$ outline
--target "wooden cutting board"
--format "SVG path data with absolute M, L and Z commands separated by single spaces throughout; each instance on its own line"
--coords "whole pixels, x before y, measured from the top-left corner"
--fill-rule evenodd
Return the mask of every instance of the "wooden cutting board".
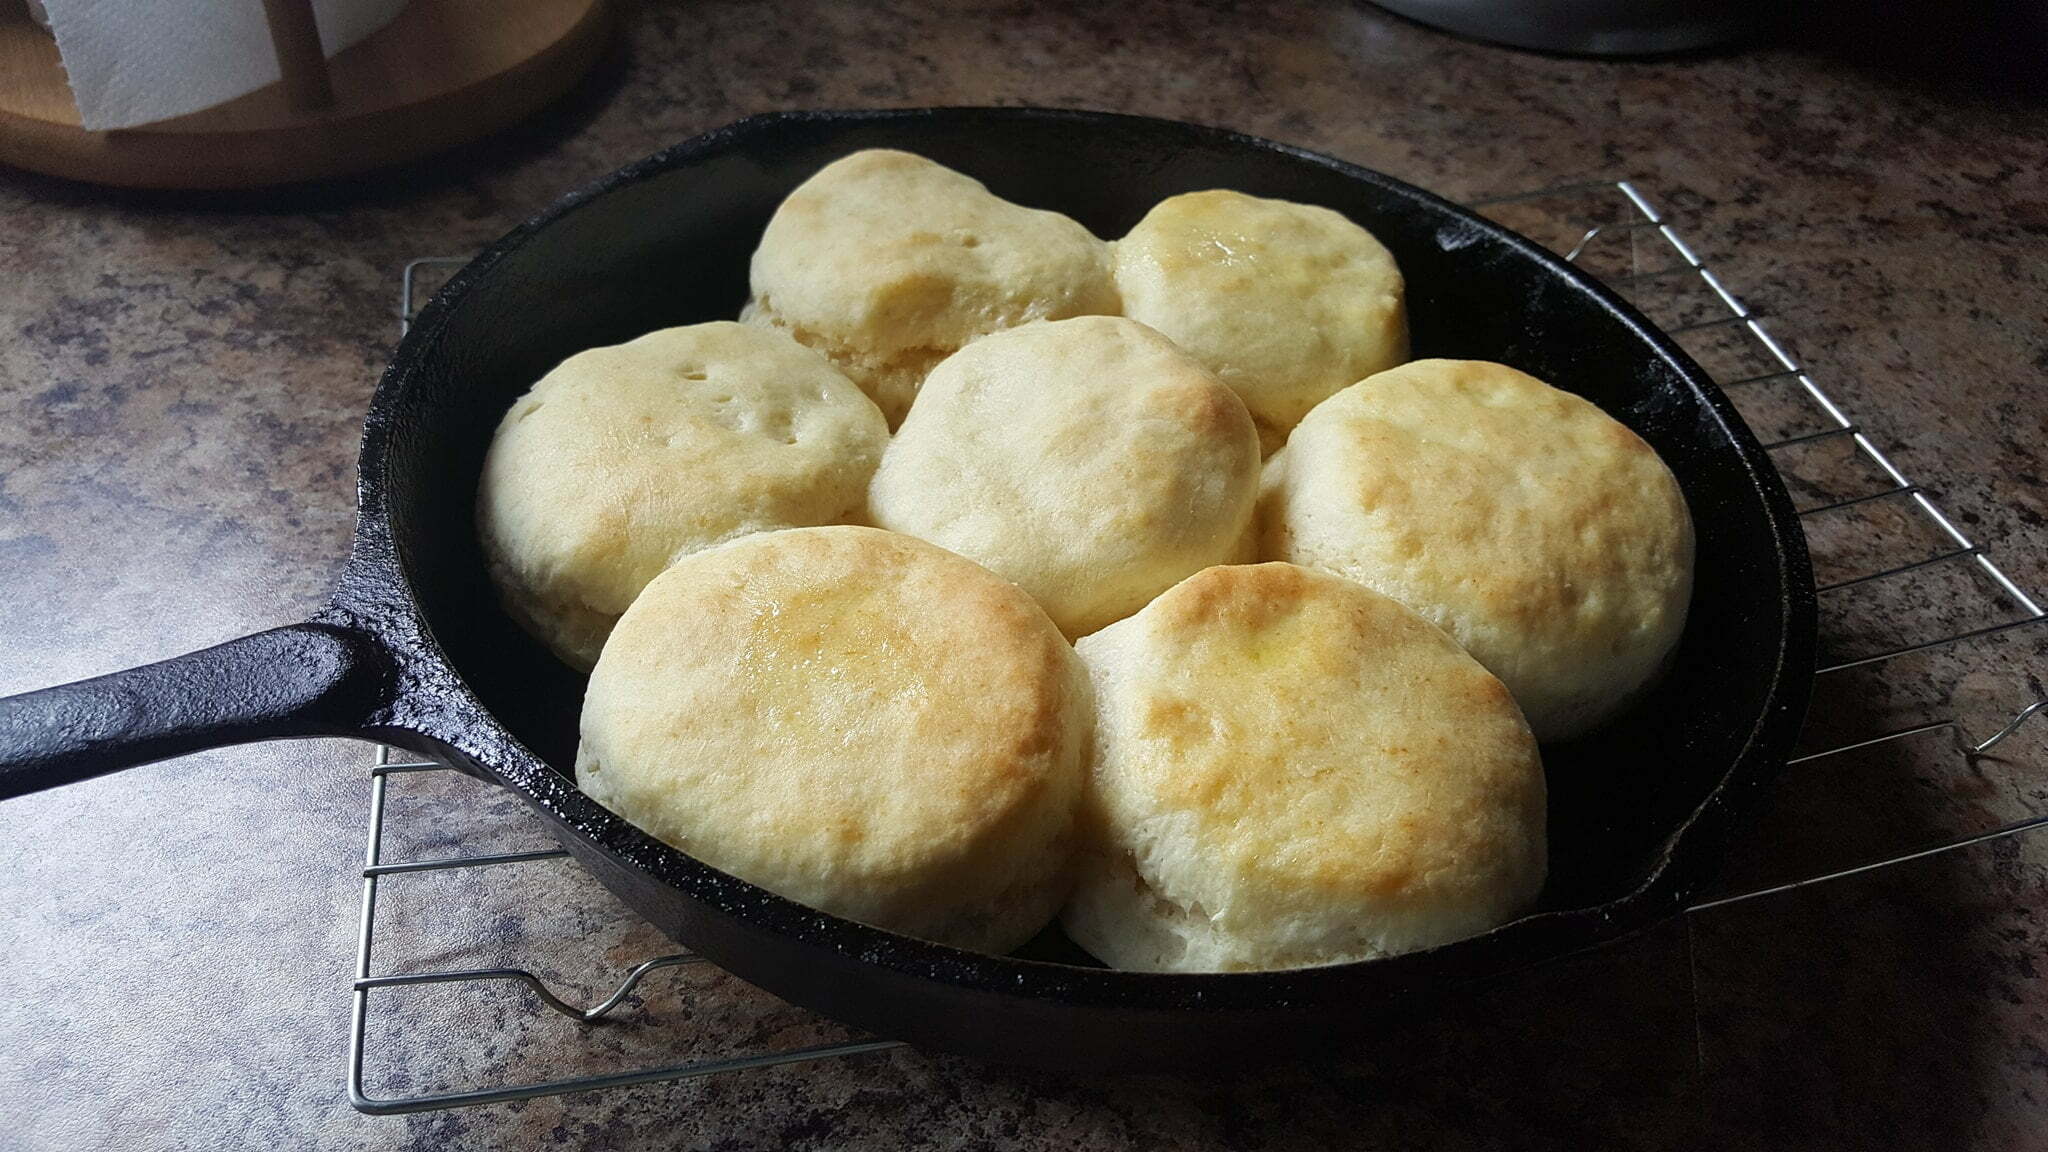
M 334 100 L 318 110 L 297 110 L 281 82 L 203 111 L 132 129 L 89 133 L 81 127 L 54 40 L 17 1 L 0 0 L 0 163 L 81 181 L 133 187 L 208 189 L 255 187 L 336 177 L 414 159 L 490 133 L 522 118 L 568 90 L 599 57 L 610 28 L 610 0 L 411 0 L 392 23 L 327 62 Z

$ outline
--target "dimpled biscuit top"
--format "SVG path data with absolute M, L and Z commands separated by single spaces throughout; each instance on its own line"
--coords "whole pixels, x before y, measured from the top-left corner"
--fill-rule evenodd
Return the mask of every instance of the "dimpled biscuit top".
M 752 297 L 741 319 L 778 327 L 831 358 L 882 407 L 892 427 L 900 422 L 931 366 L 977 336 L 1040 319 L 1119 312 L 1105 245 L 1077 222 L 1059 213 L 1025 208 L 992 195 L 980 182 L 914 154 L 888 150 L 859 151 L 827 166 L 786 197 L 769 224 L 751 262 Z
M 870 475 L 888 438 L 885 423 L 875 406 L 823 357 L 774 331 L 718 322 L 658 331 L 624 344 L 587 351 L 568 358 L 512 405 L 499 426 L 484 465 L 477 503 L 478 528 L 487 563 L 509 613 L 568 663 L 586 670 L 595 662 L 613 623 L 652 578 L 678 557 L 753 531 L 837 522 L 860 513 Z
M 966 556 L 1024 587 L 1070 637 L 1083 635 L 1140 609 L 1151 597 L 1201 568 L 1239 558 L 1253 518 L 1260 464 L 1255 432 L 1241 402 L 1196 362 L 1151 329 L 1117 317 L 1088 317 L 1024 326 L 978 340 L 938 365 L 882 460 L 869 491 L 871 523 L 926 539 Z
M 1048 924 L 1070 889 L 1072 843 L 1089 719 L 1085 680 L 1075 655 L 1042 611 L 1017 588 L 960 557 L 914 539 L 869 528 L 825 527 L 758 534 L 685 558 L 651 583 L 621 619 L 589 682 L 576 769 L 578 787 L 640 828 L 710 865 L 810 906 L 898 932 L 988 952 L 1007 952 Z
M 1288 968 L 1390 955 L 1456 940 L 1498 925 L 1530 905 L 1546 876 L 1545 784 L 1535 743 L 1507 690 L 1438 629 L 1394 601 L 1347 580 L 1282 563 L 1211 568 L 1182 582 L 1135 615 L 1079 642 L 1098 714 L 1084 817 L 1081 882 L 1062 919 L 1070 937 L 1115 968 L 1179 972 Z
M 1126 315 L 1158 329 L 1200 360 L 1243 398 L 1260 428 L 1262 444 L 1271 453 L 1315 404 L 1364 377 L 1405 361 L 1408 345 L 1403 279 L 1390 253 L 1366 230 L 1330 209 L 1215 189 L 1176 196 L 1157 204 L 1127 236 L 1113 246 L 1115 275 Z
M 1429 359 L 1370 377 L 1314 409 L 1268 468 L 1262 499 L 1263 554 L 1347 576 L 1396 598 L 1448 631 L 1512 689 L 1539 738 L 1553 740 L 1585 732 L 1624 707 L 1657 676 L 1682 633 L 1691 593 L 1694 542 L 1691 519 L 1678 484 L 1652 448 L 1591 403 L 1501 364 Z

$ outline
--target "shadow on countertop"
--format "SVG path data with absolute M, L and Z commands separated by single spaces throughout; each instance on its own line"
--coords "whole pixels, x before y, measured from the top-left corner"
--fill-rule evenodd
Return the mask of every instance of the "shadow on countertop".
M 1818 0 L 1794 7 L 1781 30 L 1781 42 L 1875 73 L 1932 86 L 1969 89 L 1996 96 L 2048 97 L 2048 5 L 2034 0 L 1965 0 L 1944 4 L 1877 4 L 1862 0 Z

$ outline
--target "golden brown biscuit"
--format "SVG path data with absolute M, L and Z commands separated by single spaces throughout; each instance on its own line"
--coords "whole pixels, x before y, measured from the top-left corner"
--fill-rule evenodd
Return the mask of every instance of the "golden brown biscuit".
M 1538 736 L 1547 741 L 1583 733 L 1623 708 L 1659 673 L 1683 631 L 1692 583 L 1694 533 L 1683 495 L 1667 467 L 1638 436 L 1588 402 L 1502 364 L 1428 359 L 1380 373 L 1324 402 L 1305 418 L 1264 479 L 1261 514 L 1265 555 L 1347 576 L 1400 600 L 1449 632 L 1513 691 Z
M 1432 946 L 1487 930 L 1527 907 L 1542 886 L 1546 867 L 1544 779 L 1534 740 L 1506 689 L 1437 628 L 1402 606 L 1351 581 L 1278 563 L 1208 569 L 1175 586 L 1136 615 L 1078 642 L 1095 694 L 1097 718 L 1086 804 L 1082 879 L 1061 920 L 1071 938 L 1115 968 L 1179 972 L 1286 968 L 1378 957 Z
M 718 322 L 657 331 L 627 343 L 572 355 L 518 400 L 502 419 L 484 464 L 477 502 L 478 528 L 489 569 L 510 614 L 569 664 L 588 670 L 614 623 L 642 588 L 675 558 L 757 530 L 833 523 L 857 515 L 888 433 L 878 409 L 823 357 L 772 331 Z
M 583 790 L 645 831 L 719 869 L 813 907 L 906 934 L 990 952 L 1007 952 L 1049 922 L 1070 888 L 1072 835 L 1090 715 L 1078 660 L 1052 624 L 1021 590 L 960 557 L 911 538 L 868 528 L 829 527 L 758 534 L 684 559 L 652 582 L 621 619 L 592 676 L 584 707 L 576 779 Z
M 1086 317 L 1021 326 L 974 342 L 937 366 L 876 471 L 868 501 L 872 523 L 931 541 L 975 560 L 1033 594 L 1067 635 L 1081 636 L 1138 610 L 1153 596 L 1199 569 L 1238 557 L 1252 521 L 1260 461 L 1255 433 L 1241 402 L 1189 356 L 1145 326 L 1115 317 Z
M 1403 280 L 1392 256 L 1368 231 L 1330 209 L 1215 189 L 1176 196 L 1159 203 L 1125 238 L 1113 245 L 1115 277 L 1126 315 L 1158 329 L 1201 361 L 1242 397 L 1259 426 L 1263 447 L 1270 454 L 1314 405 L 1365 376 L 1401 363 L 1409 354 Z
M 751 263 L 752 297 L 741 319 L 777 327 L 830 357 L 881 406 L 892 427 L 900 423 L 929 368 L 976 337 L 1034 320 L 1119 312 L 1105 245 L 1079 224 L 1060 213 L 1030 209 L 1002 200 L 976 180 L 915 155 L 891 150 L 860 151 L 827 166 L 786 197 L 769 224 Z

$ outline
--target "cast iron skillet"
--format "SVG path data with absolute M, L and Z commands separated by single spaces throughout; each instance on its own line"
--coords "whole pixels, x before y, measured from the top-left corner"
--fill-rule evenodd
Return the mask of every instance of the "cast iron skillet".
M 1734 820 L 1785 761 L 1810 688 L 1815 629 L 1811 571 L 1790 502 L 1765 453 L 1706 375 L 1627 304 L 1535 245 L 1426 192 L 1327 157 L 1209 128 L 1123 116 L 1024 108 L 782 114 L 752 118 L 662 152 L 569 196 L 484 251 L 435 298 L 399 347 L 368 412 L 360 463 L 360 516 L 351 557 L 331 602 L 314 619 L 153 665 L 0 701 L 0 795 L 18 794 L 212 746 L 284 737 L 350 735 L 429 753 L 522 795 L 575 857 L 630 906 L 719 965 L 785 998 L 888 1036 L 1000 1060 L 1067 1068 L 1184 1068 L 1281 1055 L 1360 1033 L 1477 977 L 1509 971 L 1630 933 L 1680 909 L 1709 873 Z M 1159 198 L 1213 186 L 1331 206 L 1369 227 L 1395 254 L 1407 277 L 1415 355 L 1497 359 L 1583 393 L 1648 438 L 1679 477 L 1698 527 L 1698 574 L 1690 620 L 1671 676 L 1629 715 L 1589 740 L 1549 748 L 1552 876 L 1537 912 L 1478 938 L 1387 960 L 1280 973 L 1186 976 L 1121 973 L 1074 963 L 980 955 L 902 937 L 810 910 L 714 870 L 644 835 L 579 794 L 569 777 L 582 685 L 498 612 L 473 533 L 472 504 L 483 454 L 502 411 L 564 356 L 661 327 L 735 315 L 745 296 L 748 256 L 778 200 L 827 161 L 868 146 L 911 149 L 973 175 L 1015 202 L 1067 211 L 1102 236 L 1120 236 Z

